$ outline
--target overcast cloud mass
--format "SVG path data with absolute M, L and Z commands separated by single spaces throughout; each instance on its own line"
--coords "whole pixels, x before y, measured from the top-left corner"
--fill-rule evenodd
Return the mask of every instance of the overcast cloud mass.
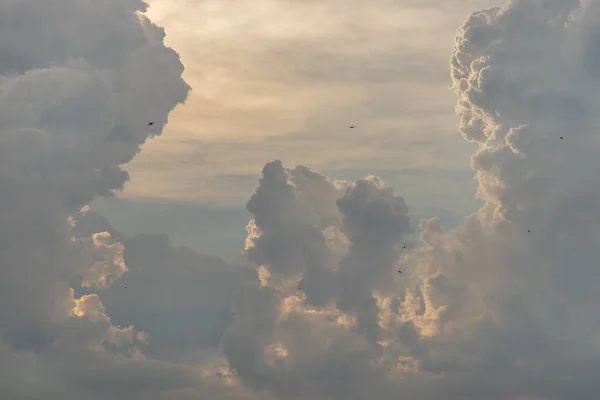
M 243 254 L 254 269 L 231 265 L 172 244 L 166 235 L 121 235 L 101 216 L 88 212 L 85 206 L 97 196 L 108 196 L 122 188 L 129 175 L 122 170 L 149 136 L 160 133 L 172 108 L 186 100 L 189 91 L 177 53 L 163 44 L 164 32 L 141 14 L 145 3 L 135 0 L 84 1 L 80 0 L 0 0 L 0 397 L 8 399 L 95 400 L 264 399 L 347 400 L 386 399 L 576 400 L 597 398 L 600 363 L 600 318 L 597 313 L 600 251 L 600 194 L 598 122 L 600 72 L 600 1 L 552 0 L 514 0 L 501 7 L 476 12 L 458 29 L 450 66 L 462 136 L 478 146 L 471 160 L 484 206 L 455 230 L 445 230 L 437 218 L 421 220 L 421 244 L 406 239 L 415 230 L 401 188 L 393 189 L 375 175 L 353 182 L 331 180 L 304 167 L 289 167 L 276 160 L 265 165 L 258 187 L 246 205 L 252 217 Z

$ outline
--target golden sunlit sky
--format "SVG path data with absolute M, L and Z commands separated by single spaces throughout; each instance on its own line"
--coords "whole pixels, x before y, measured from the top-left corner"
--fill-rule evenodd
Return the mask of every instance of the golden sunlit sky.
M 177 106 L 160 136 L 148 140 L 134 160 L 125 166 L 131 178 L 115 199 L 97 199 L 92 206 L 125 232 L 167 232 L 176 243 L 238 261 L 248 216 L 244 207 L 255 188 L 262 168 L 268 162 L 278 159 L 288 166 L 305 165 L 333 179 L 356 180 L 375 173 L 399 191 L 409 204 L 416 220 L 438 214 L 448 226 L 456 226 L 464 215 L 475 211 L 481 204 L 473 197 L 476 187 L 469 159 L 475 148 L 459 135 L 455 108 L 457 97 L 451 90 L 449 60 L 457 29 L 472 11 L 502 3 L 492 0 L 414 1 L 377 0 L 293 1 L 270 0 L 234 1 L 151 0 L 147 16 L 166 31 L 165 43 L 178 52 L 185 67 L 183 77 L 192 89 L 185 104 Z M 203 230 L 195 228 L 201 219 Z
M 128 167 L 132 179 L 120 197 L 137 200 L 165 200 L 209 205 L 244 204 L 253 189 L 262 166 L 275 158 L 289 165 L 304 164 L 318 171 L 333 172 L 333 178 L 342 179 L 383 171 L 397 180 L 403 170 L 413 174 L 403 182 L 416 197 L 420 197 L 419 186 L 428 195 L 438 189 L 448 197 L 452 197 L 452 186 L 470 184 L 466 174 L 457 182 L 447 177 L 453 172 L 469 171 L 468 159 L 473 149 L 458 133 L 454 107 L 457 97 L 451 92 L 448 62 L 456 29 L 470 11 L 498 2 L 488 1 L 396 1 L 392 0 L 360 1 L 280 1 L 274 0 L 232 1 L 152 0 L 147 15 L 167 32 L 166 43 L 178 52 L 185 67 L 184 77 L 192 88 L 189 100 L 171 113 L 168 124 L 162 136 L 148 141 L 142 151 Z M 416 176 L 414 170 L 426 172 Z M 464 192 L 456 189 L 456 197 Z

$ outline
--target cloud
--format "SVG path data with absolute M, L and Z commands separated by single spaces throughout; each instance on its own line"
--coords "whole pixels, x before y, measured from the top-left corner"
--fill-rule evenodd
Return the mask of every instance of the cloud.
M 93 287 L 98 288 L 105 288 L 109 286 L 127 270 L 123 256 L 123 245 L 120 243 L 112 243 L 110 233 L 106 232 L 92 234 L 89 238 L 80 238 L 77 240 L 81 247 L 80 251 L 83 259 L 79 261 L 79 265 L 89 266 L 82 273 L 82 287 L 87 288 Z
M 77 235 L 86 237 L 99 230 L 108 230 L 121 242 L 123 260 L 127 267 L 127 272 L 120 276 L 119 281 L 97 293 L 113 323 L 120 325 L 133 324 L 140 330 L 149 335 L 150 341 L 144 348 L 144 354 L 164 361 L 183 363 L 202 364 L 215 357 L 222 333 L 232 321 L 231 309 L 235 292 L 245 285 L 258 283 L 256 271 L 245 267 L 228 265 L 218 258 L 202 256 L 187 248 L 173 246 L 167 235 L 143 234 L 128 237 L 116 232 L 104 217 L 88 211 L 78 219 L 75 231 Z
M 247 385 L 285 397 L 301 395 L 337 399 L 398 399 L 589 399 L 598 393 L 595 372 L 600 365 L 596 305 L 598 301 L 598 208 L 600 196 L 597 174 L 597 77 L 592 67 L 598 51 L 594 38 L 600 26 L 600 2 L 520 0 L 475 13 L 458 29 L 451 66 L 461 134 L 478 145 L 472 160 L 484 206 L 455 230 L 445 230 L 437 217 L 420 221 L 422 246 L 412 247 L 402 256 L 404 236 L 410 232 L 405 202 L 375 177 L 344 185 L 329 183 L 320 200 L 338 208 L 338 217 L 325 224 L 295 183 L 294 172 L 276 161 L 265 166 L 259 187 L 247 206 L 255 216 L 249 225 L 247 253 L 262 275 L 263 288 L 250 288 L 239 297 L 235 320 L 223 336 L 223 348 L 232 368 Z M 411 279 L 401 279 L 395 269 L 400 269 Z M 306 285 L 315 270 L 318 274 L 312 285 Z M 284 248 L 288 258 L 277 252 Z
M 395 247 L 410 231 L 406 206 L 403 199 L 395 196 L 394 191 L 377 178 L 370 177 L 352 184 L 345 182 L 331 182 L 304 167 L 285 170 L 280 161 L 265 165 L 259 188 L 248 203 L 248 209 L 256 216 L 248 227 L 249 235 L 245 252 L 250 260 L 257 263 L 264 288 L 249 288 L 240 296 L 235 308 L 236 318 L 223 337 L 223 348 L 231 366 L 246 383 L 253 387 L 262 389 L 271 387 L 278 395 L 323 395 L 346 396 L 373 390 L 383 376 L 370 368 L 368 357 L 380 353 L 379 309 L 371 292 L 394 292 L 390 283 L 395 261 L 400 257 Z M 361 387 L 338 387 L 334 376 L 357 382 Z M 345 325 L 352 326 L 354 317 L 356 334 L 347 333 Z M 313 342 L 319 336 L 322 343 Z M 367 374 L 366 378 L 358 378 L 363 373 Z
M 105 288 L 127 273 L 122 244 L 114 241 L 110 234 L 96 231 L 87 238 L 74 238 L 72 219 L 89 202 L 98 196 L 108 196 L 123 187 L 129 176 L 121 166 L 131 160 L 148 137 L 161 132 L 171 110 L 186 99 L 189 88 L 181 76 L 183 69 L 178 54 L 163 44 L 164 32 L 141 13 L 147 6 L 140 0 L 90 2 L 74 0 L 28 1 L 0 1 L 0 255 L 0 394 L 6 399 L 181 399 L 213 397 L 215 384 L 225 399 L 231 394 L 216 376 L 209 376 L 210 365 L 206 369 L 151 360 L 142 353 L 148 337 L 129 323 L 119 326 L 112 322 L 96 291 Z M 77 281 L 92 291 L 85 295 L 76 295 L 72 285 Z M 106 139 L 116 132 L 122 133 L 118 141 Z M 149 120 L 157 121 L 153 131 L 146 126 Z
M 128 179 L 121 166 L 131 160 L 149 135 L 146 120 L 156 120 L 159 132 L 173 106 L 186 99 L 188 90 L 177 55 L 162 44 L 163 32 L 134 11 L 145 8 L 139 1 L 53 2 L 35 8 L 33 2 L 6 2 L 0 6 L 0 29 L 20 20 L 12 35 L 2 35 L 4 56 L 0 60 L 0 393 L 10 399 L 235 399 L 287 397 L 306 399 L 590 399 L 597 395 L 597 371 L 600 363 L 598 303 L 598 193 L 596 123 L 597 77 L 593 67 L 598 51 L 595 40 L 600 24 L 598 2 L 523 0 L 473 14 L 458 31 L 450 65 L 463 137 L 479 146 L 472 160 L 484 206 L 456 230 L 446 230 L 437 218 L 420 220 L 422 246 L 408 242 L 410 213 L 404 199 L 377 177 L 370 176 L 355 182 L 333 181 L 302 166 L 287 170 L 279 160 L 265 165 L 258 188 L 246 206 L 252 214 L 244 254 L 256 267 L 261 285 L 252 285 L 254 274 L 176 246 L 164 235 L 124 236 L 97 216 L 87 221 L 79 211 L 94 198 L 118 191 Z M 201 329 L 190 323 L 198 309 L 224 311 L 234 294 L 233 319 L 221 337 L 222 353 L 198 365 L 180 354 L 217 345 L 214 335 L 190 340 Z M 153 329 L 159 343 L 153 349 L 152 338 L 131 322 Z M 162 335 L 170 327 L 191 330 L 177 337 Z M 143 314 L 157 311 L 170 317 L 153 321 Z M 113 32 L 119 40 L 99 41 Z

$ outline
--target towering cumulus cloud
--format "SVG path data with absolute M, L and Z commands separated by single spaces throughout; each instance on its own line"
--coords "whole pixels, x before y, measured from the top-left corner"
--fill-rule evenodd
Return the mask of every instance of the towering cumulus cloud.
M 404 237 L 410 230 L 405 202 L 374 176 L 354 183 L 331 182 L 303 167 L 287 170 L 278 161 L 266 165 L 259 187 L 247 206 L 255 216 L 249 225 L 245 253 L 258 267 L 263 286 L 241 292 L 235 307 L 236 318 L 223 337 L 223 347 L 232 368 L 246 385 L 284 396 L 309 396 L 332 399 L 592 399 L 600 392 L 596 374 L 600 369 L 600 318 L 596 309 L 600 299 L 600 219 L 599 128 L 600 1 L 514 0 L 507 5 L 475 13 L 459 28 L 450 65 L 463 137 L 479 145 L 471 163 L 480 185 L 477 194 L 486 204 L 455 231 L 444 230 L 437 218 L 421 221 L 423 246 L 404 249 Z M 400 279 L 399 268 L 413 279 Z
M 86 288 L 101 289 L 110 285 L 127 269 L 122 259 L 123 246 L 113 241 L 109 234 L 101 232 L 89 238 L 73 238 L 71 217 L 96 196 L 108 195 L 122 187 L 128 177 L 120 165 L 129 162 L 149 135 L 160 132 L 171 110 L 186 99 L 189 89 L 181 76 L 183 68 L 176 53 L 163 45 L 164 32 L 141 14 L 146 6 L 141 0 L 84 1 L 80 0 L 2 0 L 0 4 L 0 389 L 0 397 L 8 399 L 77 399 L 188 398 L 198 379 L 190 369 L 145 360 L 137 348 L 144 345 L 146 337 L 134 328 L 113 326 L 96 294 L 76 298 L 70 284 L 77 281 Z M 153 128 L 146 127 L 149 120 L 157 121 Z
M 139 13 L 145 7 L 142 1 L 0 0 L 0 397 L 8 399 L 131 399 L 160 400 L 281 398 L 351 400 L 380 399 L 585 400 L 598 398 L 600 362 L 600 317 L 596 309 L 600 299 L 600 214 L 599 135 L 600 1 L 522 0 L 473 14 L 459 30 L 450 65 L 463 137 L 479 145 L 472 161 L 484 206 L 455 230 L 445 230 L 436 218 L 420 221 L 422 246 L 405 241 L 412 230 L 405 200 L 373 175 L 354 183 L 331 181 L 305 167 L 286 169 L 278 160 L 266 165 L 258 188 L 246 206 L 252 214 L 244 254 L 257 268 L 261 284 L 252 284 L 254 277 L 182 248 L 175 248 L 165 236 L 122 237 L 123 245 L 108 233 L 80 227 L 87 237 L 75 238 L 73 226 L 81 209 L 96 196 L 110 195 L 128 180 L 122 165 L 129 162 L 149 135 L 160 132 L 175 104 L 185 101 L 189 89 L 181 77 L 183 68 L 175 52 L 163 46 L 164 33 Z M 117 326 L 110 318 L 110 308 L 122 322 L 132 313 L 186 311 L 195 300 L 222 308 L 237 289 L 233 320 L 220 339 L 226 363 L 198 366 L 176 364 L 190 358 L 162 354 L 177 348 L 165 329 L 153 328 L 163 339 L 152 349 L 152 338 L 131 325 Z M 149 294 L 141 290 L 166 281 L 172 288 L 189 279 L 205 279 L 201 298 L 188 286 L 172 297 L 164 287 Z M 117 291 L 114 282 L 123 276 L 134 287 L 127 295 Z M 182 275 L 173 277 L 163 265 L 172 264 Z M 201 346 L 211 347 L 218 339 L 209 334 Z M 193 344 L 185 344 L 181 353 L 193 352 Z M 177 325 L 178 319 L 159 319 Z M 132 261 L 129 279 L 126 262 Z M 202 273 L 194 265 L 206 264 Z

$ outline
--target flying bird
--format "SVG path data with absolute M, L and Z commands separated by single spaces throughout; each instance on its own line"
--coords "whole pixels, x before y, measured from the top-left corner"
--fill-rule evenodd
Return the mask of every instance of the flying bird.
M 148 122 L 148 126 L 150 126 L 154 124 L 154 121 L 150 121 L 152 122 Z
M 560 138 L 561 139 L 563 139 L 562 135 Z
M 351 129 L 355 128 L 355 126 L 349 126 L 350 130 Z
M 399 270 L 398 273 L 402 274 L 402 271 Z

